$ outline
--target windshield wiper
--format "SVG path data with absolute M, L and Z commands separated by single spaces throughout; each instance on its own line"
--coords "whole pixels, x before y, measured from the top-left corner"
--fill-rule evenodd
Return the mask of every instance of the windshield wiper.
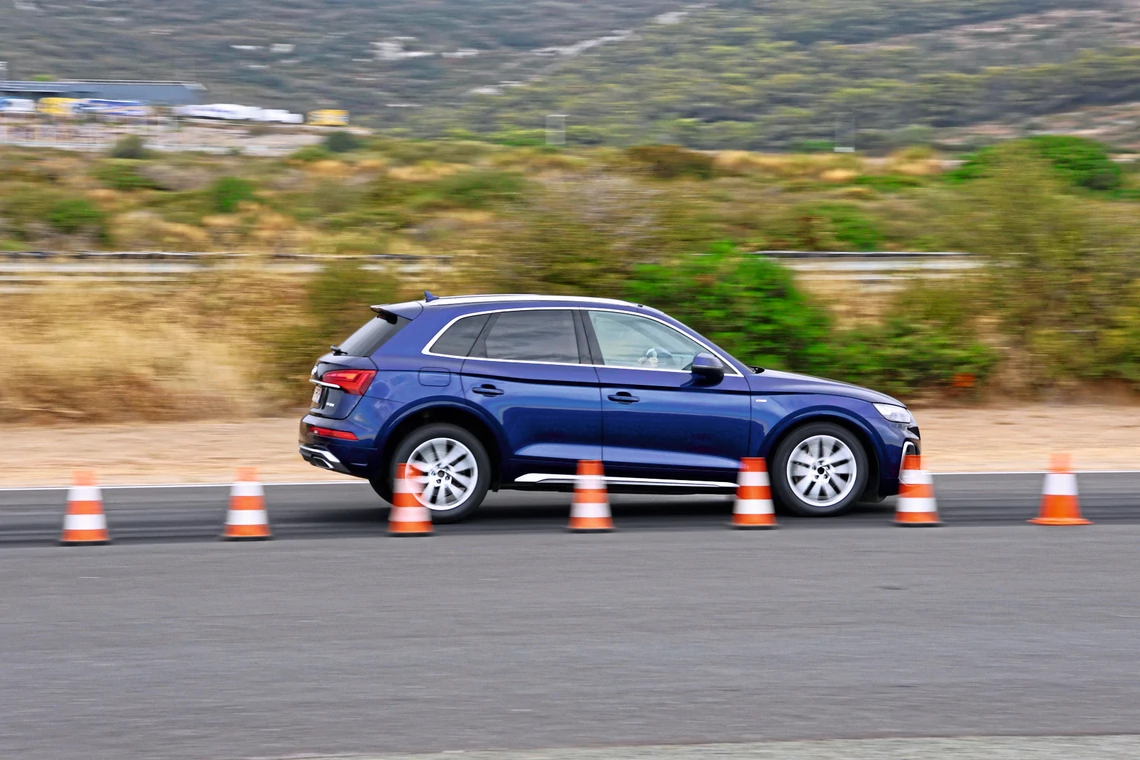
M 343 355 L 347 355 L 347 352 L 343 350 L 337 345 L 333 345 L 329 347 L 333 354 L 338 356 Z

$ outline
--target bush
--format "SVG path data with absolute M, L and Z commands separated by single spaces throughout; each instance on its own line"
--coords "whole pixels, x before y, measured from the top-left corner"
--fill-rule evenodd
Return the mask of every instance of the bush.
M 155 189 L 159 187 L 154 181 L 143 175 L 138 171 L 135 161 L 110 159 L 99 163 L 92 172 L 94 177 L 104 186 L 119 191 L 131 191 L 141 189 Z
M 57 231 L 67 234 L 73 234 L 81 231 L 90 230 L 103 234 L 105 230 L 105 214 L 88 200 L 81 198 L 72 198 L 59 201 L 49 209 L 47 220 Z
M 682 177 L 689 177 L 706 180 L 714 175 L 714 160 L 712 156 L 673 145 L 649 145 L 632 147 L 626 150 L 627 157 L 633 162 L 647 167 L 652 175 L 660 179 L 672 179 Z
M 215 181 L 209 188 L 209 193 L 211 205 L 214 211 L 227 214 L 235 212 L 242 202 L 254 200 L 254 185 L 246 180 L 230 176 L 224 176 Z
M 447 204 L 464 208 L 481 209 L 503 201 L 515 200 L 520 196 L 524 186 L 524 181 L 521 175 L 505 172 L 480 170 L 463 172 L 439 180 L 432 185 L 429 191 Z
M 627 297 L 633 301 L 661 308 L 711 339 L 729 353 L 744 361 L 766 367 L 819 371 L 827 368 L 830 319 L 825 310 L 811 303 L 796 286 L 792 272 L 772 259 L 738 252 L 731 244 L 718 243 L 706 254 L 685 256 L 673 263 L 636 266 L 628 283 Z
M 331 158 L 331 154 L 327 148 L 322 145 L 308 145 L 293 152 L 289 157 L 290 161 L 301 163 L 313 163 Z
M 323 143 L 324 147 L 330 152 L 335 153 L 345 153 L 357 150 L 362 147 L 362 142 L 358 136 L 351 132 L 341 130 L 330 133 L 325 139 Z
M 128 159 L 139 160 L 149 158 L 149 152 L 142 137 L 135 135 L 128 135 L 119 139 L 114 145 L 109 152 L 109 157 L 116 159 Z
M 333 345 L 345 339 L 373 316 L 368 307 L 373 304 L 399 301 L 400 282 L 391 273 L 366 270 L 355 260 L 331 262 L 312 276 L 306 285 L 302 310 L 296 311 L 294 321 L 269 338 L 274 371 L 278 381 L 288 384 L 304 382 L 315 359 Z
M 1094 191 L 1117 191 L 1123 186 L 1123 169 L 1113 161 L 1107 149 L 1100 143 L 1076 136 L 1043 135 L 1003 144 L 982 150 L 970 156 L 962 166 L 947 175 L 952 181 L 961 182 L 974 180 L 993 175 L 997 168 L 1010 157 L 1033 156 L 1050 164 L 1056 174 L 1068 184 Z

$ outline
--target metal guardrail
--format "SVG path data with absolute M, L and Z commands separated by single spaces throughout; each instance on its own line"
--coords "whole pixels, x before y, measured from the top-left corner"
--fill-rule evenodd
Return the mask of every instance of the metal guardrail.
M 395 266 L 405 275 L 414 275 L 428 264 L 437 267 L 449 264 L 451 257 L 446 255 L 400 255 L 396 254 L 330 255 L 285 252 L 266 254 L 222 252 L 108 251 L 50 252 L 46 251 L 0 252 L 0 292 L 20 292 L 47 286 L 55 282 L 82 282 L 103 287 L 116 287 L 143 282 L 175 282 L 179 277 L 211 269 L 236 269 L 253 261 L 268 271 L 283 274 L 302 274 L 316 271 L 326 262 L 346 259 L 360 262 L 365 269 L 380 269 Z M 955 252 L 828 252 L 758 251 L 753 254 L 778 259 L 806 282 L 847 282 L 868 290 L 893 290 L 905 279 L 917 276 L 934 279 L 953 276 L 957 272 L 978 268 L 982 264 L 972 254 Z

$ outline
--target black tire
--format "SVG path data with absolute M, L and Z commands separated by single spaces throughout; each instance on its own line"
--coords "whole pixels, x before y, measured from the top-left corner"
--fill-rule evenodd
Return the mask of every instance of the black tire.
M 870 469 L 865 449 L 856 436 L 847 429 L 834 423 L 811 423 L 795 429 L 783 439 L 770 459 L 770 475 L 773 494 L 778 504 L 785 509 L 798 515 L 812 517 L 828 517 L 840 515 L 854 507 L 863 497 L 870 479 Z M 854 484 L 842 500 L 826 506 L 807 501 L 801 497 L 793 486 L 788 470 L 788 462 L 794 451 L 804 442 L 813 437 L 822 435 L 835 438 L 847 446 L 853 455 L 856 468 Z
M 447 510 L 431 509 L 432 519 L 434 523 L 452 523 L 461 521 L 471 516 L 481 505 L 490 486 L 491 472 L 491 462 L 486 449 L 477 437 L 469 431 L 456 425 L 444 423 L 432 423 L 415 429 L 405 436 L 396 447 L 390 461 L 382 465 L 382 471 L 369 479 L 375 492 L 391 504 L 396 466 L 400 463 L 406 463 L 413 452 L 423 443 L 435 438 L 447 438 L 457 441 L 469 449 L 476 462 L 477 474 L 475 484 L 467 497 L 460 505 Z

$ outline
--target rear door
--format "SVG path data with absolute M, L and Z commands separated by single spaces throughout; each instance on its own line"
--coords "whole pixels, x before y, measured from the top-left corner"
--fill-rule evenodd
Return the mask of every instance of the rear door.
M 523 482 L 544 482 L 544 476 L 573 473 L 578 460 L 601 458 L 601 398 L 596 371 L 583 360 L 587 353 L 584 333 L 574 310 L 562 308 L 537 308 L 500 311 L 491 315 L 463 365 L 462 378 L 465 397 L 497 421 L 508 449 L 503 475 L 504 483 L 523 477 Z
M 726 362 L 724 380 L 712 386 L 697 384 L 689 368 L 695 355 L 710 350 L 661 320 L 628 312 L 588 310 L 587 319 L 601 389 L 604 428 L 603 455 L 607 476 L 733 482 L 741 458 L 747 455 L 751 421 L 751 396 L 747 380 Z

